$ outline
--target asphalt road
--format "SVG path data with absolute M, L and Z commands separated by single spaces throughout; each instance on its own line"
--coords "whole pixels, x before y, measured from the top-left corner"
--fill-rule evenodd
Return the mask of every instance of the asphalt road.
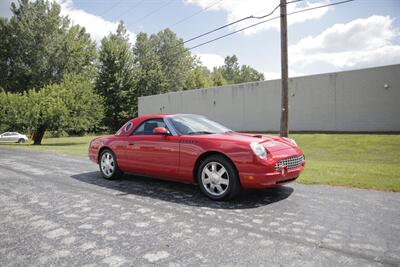
M 107 181 L 102 179 L 96 165 L 84 158 L 47 153 L 36 153 L 19 150 L 0 148 L 0 266 L 153 266 L 328 266 L 400 266 L 400 194 L 325 186 L 309 186 L 294 184 L 271 190 L 246 191 L 234 202 L 212 202 L 202 195 L 198 187 L 140 177 L 127 176 L 117 181 Z

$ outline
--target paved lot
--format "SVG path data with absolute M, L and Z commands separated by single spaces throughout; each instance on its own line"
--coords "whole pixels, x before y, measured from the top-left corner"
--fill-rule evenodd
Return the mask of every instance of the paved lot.
M 236 201 L 218 203 L 210 201 L 202 195 L 197 187 L 169 182 L 131 176 L 117 181 L 106 181 L 101 178 L 96 166 L 84 158 L 0 148 L 0 266 L 69 266 L 73 265 L 112 266 L 196 266 L 200 265 L 215 266 L 398 266 L 400 262 L 400 194 L 324 186 L 307 186 L 295 184 L 272 190 L 246 191 Z

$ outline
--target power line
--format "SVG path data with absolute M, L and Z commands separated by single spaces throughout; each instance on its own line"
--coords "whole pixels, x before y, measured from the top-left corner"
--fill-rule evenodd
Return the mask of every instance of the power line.
M 139 6 L 146 1 L 144 0 L 140 0 L 142 1 L 138 1 L 138 3 L 137 3 L 123 12 L 123 13 L 117 16 L 117 18 L 119 17 L 121 18 L 126 14 L 133 10 Z
M 143 16 L 137 20 L 132 22 L 133 23 L 129 23 L 126 27 L 128 28 L 130 26 L 139 22 L 156 13 L 167 6 L 173 2 L 173 0 L 169 0 L 168 2 L 155 9 Z
M 214 29 L 199 35 L 191 38 L 182 42 L 182 44 L 184 44 L 200 38 L 204 36 L 208 35 L 215 32 L 233 25 L 246 20 L 251 19 L 262 19 L 271 15 L 280 7 L 280 4 L 273 9 L 273 10 L 267 14 L 262 16 L 257 16 L 251 15 L 237 20 Z M 286 3 L 286 4 L 290 4 L 302 1 L 303 0 L 294 0 Z
M 121 3 L 122 3 L 123 0 L 121 0 L 119 1 L 114 4 L 104 12 L 97 16 L 101 17 L 108 13 L 116 7 Z M 94 18 L 90 21 L 88 21 L 90 22 L 86 24 L 86 27 L 92 23 L 93 23 L 96 18 Z
M 191 18 L 196 16 L 207 10 L 223 1 L 224 0 L 219 0 L 208 6 L 188 16 L 168 26 L 167 28 L 171 28 L 186 21 Z
M 192 50 L 199 47 L 210 43 L 221 39 L 237 33 L 242 31 L 259 25 L 270 21 L 275 20 L 280 18 L 280 16 L 276 16 L 276 17 L 271 18 L 251 25 L 241 28 L 235 31 L 229 33 L 210 40 L 186 49 L 188 51 Z M 296 14 L 321 8 L 332 6 L 336 5 L 343 4 L 354 1 L 356 0 L 344 0 L 346 1 L 342 1 L 314 7 L 309 8 L 287 13 L 287 16 Z

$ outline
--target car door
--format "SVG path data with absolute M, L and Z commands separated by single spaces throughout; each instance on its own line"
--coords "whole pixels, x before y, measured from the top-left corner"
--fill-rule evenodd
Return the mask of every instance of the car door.
M 3 133 L 0 140 L 6 142 L 12 141 L 11 140 L 11 133 L 9 132 L 5 132 L 7 133 Z
M 167 135 L 157 135 L 153 134 L 153 129 L 157 127 L 164 127 L 168 129 L 163 119 L 159 118 L 151 119 L 145 121 L 135 129 L 129 139 L 126 155 L 129 166 L 129 170 L 132 172 L 157 177 L 164 177 L 179 180 L 178 174 L 179 168 L 179 136 Z
M 9 141 L 13 142 L 17 142 L 19 138 L 19 137 L 18 133 L 12 132 L 9 137 Z

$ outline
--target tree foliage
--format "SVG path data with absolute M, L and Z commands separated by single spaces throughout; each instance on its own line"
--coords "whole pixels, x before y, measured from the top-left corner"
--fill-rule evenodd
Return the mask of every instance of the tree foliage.
M 10 93 L 0 89 L 0 131 L 6 131 L 10 130 L 17 131 L 24 131 L 28 130 L 29 126 L 29 119 L 27 115 L 30 111 L 29 110 L 30 106 L 28 102 L 29 99 L 26 94 L 18 93 Z
M 127 120 L 137 115 L 138 101 L 139 96 L 152 95 L 174 91 L 221 86 L 229 84 L 264 80 L 264 75 L 248 65 L 240 65 L 236 55 L 226 57 L 224 65 L 210 70 L 203 66 L 198 58 L 190 53 L 173 31 L 166 29 L 154 34 L 138 33 L 134 45 L 129 42 L 127 30 L 121 21 L 116 30 L 103 39 L 98 47 L 84 28 L 79 25 L 71 25 L 68 18 L 60 15 L 60 6 L 56 1 L 38 0 L 19 0 L 11 5 L 12 16 L 10 19 L 0 18 L 0 130 L 8 130 L 34 133 L 35 144 L 39 144 L 45 131 L 65 132 L 69 134 L 80 134 L 93 130 L 106 129 L 110 131 L 116 130 Z
M 134 60 L 135 65 L 138 74 L 137 79 L 137 96 L 143 96 L 156 94 L 163 93 L 168 91 L 168 87 L 167 80 L 164 73 L 159 54 L 158 54 L 156 49 L 152 46 L 146 33 L 138 33 L 135 45 L 133 46 Z
M 111 34 L 103 39 L 101 43 L 98 75 L 96 81 L 96 90 L 105 99 L 105 110 L 104 125 L 111 130 L 116 130 L 129 119 L 135 116 L 137 108 L 135 80 L 136 76 L 133 64 L 133 55 L 126 31 L 126 29 L 121 22 L 115 34 Z
M 218 86 L 220 86 L 215 84 L 213 79 L 212 78 L 211 73 L 206 67 L 200 66 L 198 66 L 194 68 L 194 69 L 190 71 L 186 79 L 184 90 L 188 90 L 196 88 L 206 88 L 214 86 L 214 85 Z
M 14 92 L 22 92 L 32 88 L 38 89 L 50 83 L 60 82 L 66 73 L 81 73 L 93 68 L 93 64 L 96 58 L 96 48 L 94 43 L 84 29 L 79 26 L 69 27 L 69 22 L 68 18 L 60 16 L 60 6 L 55 2 L 40 0 L 35 1 L 23 0 L 19 0 L 18 3 L 11 3 L 11 9 L 13 16 L 8 20 L 3 18 L 0 22 L 0 35 L 2 39 L 0 46 L 0 85 L 4 90 Z
M 83 133 L 95 129 L 99 124 L 103 116 L 102 99 L 94 92 L 92 84 L 87 79 L 82 76 L 76 75 L 68 75 L 61 83 L 46 85 L 40 90 L 31 89 L 22 93 L 0 92 L 0 114 L 2 118 L 0 125 L 2 130 L 9 130 L 33 133 L 35 144 L 40 144 L 46 130 L 55 131 L 62 131 L 76 133 Z
M 184 89 L 185 81 L 195 64 L 194 59 L 188 50 L 183 46 L 183 40 L 177 38 L 176 34 L 169 29 L 166 29 L 156 34 L 150 35 L 149 42 L 151 48 L 158 56 L 161 68 L 166 84 L 168 91 L 178 91 Z
M 244 65 L 240 66 L 236 55 L 231 56 L 227 56 L 225 59 L 225 64 L 218 68 L 214 68 L 214 73 L 219 73 L 228 84 L 245 83 L 245 82 L 260 81 L 265 80 L 264 75 L 248 65 Z

